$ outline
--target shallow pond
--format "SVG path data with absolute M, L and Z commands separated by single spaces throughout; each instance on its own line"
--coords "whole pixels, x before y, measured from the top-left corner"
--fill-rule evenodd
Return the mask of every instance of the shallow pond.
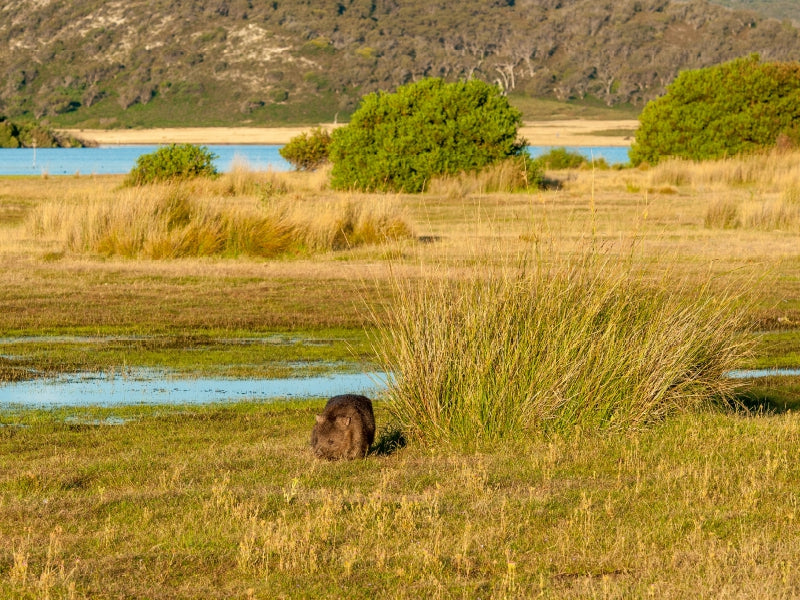
M 376 394 L 386 387 L 386 375 L 378 372 L 333 374 L 324 376 L 295 378 L 253 379 L 200 378 L 194 379 L 174 378 L 157 372 L 142 370 L 124 376 L 99 373 L 73 374 L 50 378 L 0 384 L 0 404 L 32 407 L 81 406 L 107 406 L 141 404 L 201 404 L 217 402 L 274 398 L 301 398 L 326 397 L 346 393 Z
M 772 368 L 768 369 L 743 369 L 731 371 L 727 373 L 727 376 L 733 379 L 755 379 L 771 377 L 800 376 L 800 368 Z
M 318 376 L 263 379 L 241 379 L 208 377 L 182 378 L 161 371 L 148 369 L 134 369 L 121 375 L 117 373 L 82 373 L 0 384 L 0 406 L 46 407 L 69 406 L 108 406 L 141 404 L 160 405 L 200 404 L 244 400 L 288 398 L 323 398 L 345 393 L 378 394 L 386 389 L 388 377 L 384 372 L 350 373 L 336 373 Z M 756 379 L 768 377 L 800 376 L 800 368 L 736 370 L 727 373 L 728 377 L 739 379 Z

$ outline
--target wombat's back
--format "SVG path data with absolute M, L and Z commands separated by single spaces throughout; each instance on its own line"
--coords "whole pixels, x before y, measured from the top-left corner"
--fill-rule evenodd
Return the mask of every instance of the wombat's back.
M 363 395 L 346 394 L 332 397 L 327 403 L 322 413 L 317 415 L 311 438 L 311 445 L 316 456 L 331 460 L 341 458 L 354 458 L 365 455 L 374 440 L 375 430 L 375 423 L 371 400 Z

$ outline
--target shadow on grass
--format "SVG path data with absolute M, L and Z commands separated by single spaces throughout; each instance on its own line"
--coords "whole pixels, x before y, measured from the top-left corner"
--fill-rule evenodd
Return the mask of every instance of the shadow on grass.
M 736 400 L 750 412 L 755 413 L 779 414 L 800 410 L 800 377 L 768 377 L 753 382 L 748 385 L 737 395 Z
M 399 427 L 393 425 L 387 427 L 381 431 L 378 438 L 369 450 L 369 455 L 382 456 L 388 456 L 403 448 L 407 445 L 407 441 L 403 432 Z

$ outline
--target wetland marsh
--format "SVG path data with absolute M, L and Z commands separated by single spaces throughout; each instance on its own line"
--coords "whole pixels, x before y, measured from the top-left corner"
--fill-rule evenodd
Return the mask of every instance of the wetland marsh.
M 329 391 L 309 400 L 242 400 L 205 404 L 56 407 L 48 409 L 0 406 L 0 595 L 16 597 L 377 597 L 792 597 L 800 595 L 800 536 L 796 535 L 800 490 L 800 377 L 742 380 L 737 407 L 688 410 L 630 430 L 576 428 L 546 435 L 527 435 L 475 453 L 415 443 L 392 444 L 391 410 L 380 393 L 375 402 L 379 436 L 385 443 L 364 461 L 321 465 L 307 450 L 311 426 Z M 79 221 L 67 227 L 43 216 L 79 214 L 66 208 L 126 201 L 119 176 L 0 178 L 0 383 L 87 374 L 104 377 L 154 368 L 192 378 L 256 379 L 374 372 L 379 364 L 375 328 L 392 317 L 392 282 L 470 278 L 532 257 L 543 265 L 592 247 L 648 285 L 676 280 L 688 306 L 696 300 L 696 285 L 739 302 L 746 312 L 741 332 L 751 347 L 736 369 L 800 368 L 800 170 L 797 155 L 778 155 L 701 164 L 670 162 L 653 169 L 549 172 L 559 186 L 530 194 L 483 193 L 475 180 L 444 180 L 434 193 L 404 196 L 330 192 L 322 175 L 243 173 L 183 190 L 194 201 L 218 206 L 290 204 L 300 213 L 321 215 L 321 203 L 386 204 L 407 225 L 408 235 L 350 246 L 296 245 L 270 259 L 243 252 L 174 258 L 126 257 L 108 244 L 92 249 L 72 243 Z

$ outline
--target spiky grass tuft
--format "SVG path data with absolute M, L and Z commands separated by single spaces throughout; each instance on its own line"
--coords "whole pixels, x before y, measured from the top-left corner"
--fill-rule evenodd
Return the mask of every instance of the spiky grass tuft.
M 628 268 L 616 266 L 595 252 L 588 252 L 563 264 L 538 263 L 504 271 L 488 268 L 481 276 L 470 278 L 428 277 L 413 281 L 394 280 L 395 300 L 390 319 L 376 345 L 386 371 L 393 374 L 388 386 L 392 413 L 409 436 L 430 444 L 473 450 L 537 432 L 568 432 L 576 427 L 626 429 L 640 427 L 673 413 L 731 399 L 735 383 L 723 375 L 737 364 L 746 347 L 742 337 L 742 313 L 734 296 L 714 297 L 707 288 L 693 292 L 671 283 L 657 288 L 647 285 Z

